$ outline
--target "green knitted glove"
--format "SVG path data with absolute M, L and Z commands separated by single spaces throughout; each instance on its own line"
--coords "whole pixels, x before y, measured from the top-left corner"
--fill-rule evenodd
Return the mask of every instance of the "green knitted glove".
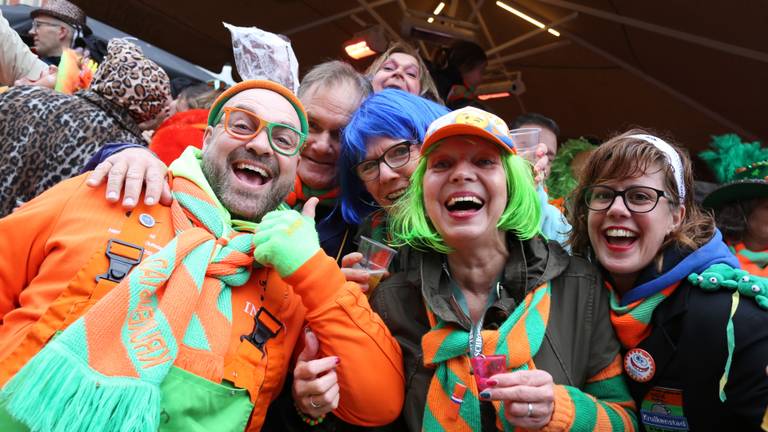
M 258 226 L 253 240 L 255 245 L 254 256 L 255 260 L 264 265 L 270 265 L 276 269 L 282 278 L 292 274 L 312 257 L 320 248 L 314 220 L 310 216 L 305 216 L 294 210 L 274 210 L 264 216 Z

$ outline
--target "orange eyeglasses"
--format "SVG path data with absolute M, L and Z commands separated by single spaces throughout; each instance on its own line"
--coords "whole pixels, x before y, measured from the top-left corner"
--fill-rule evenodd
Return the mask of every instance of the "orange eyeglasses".
M 223 126 L 226 132 L 231 136 L 238 139 L 246 140 L 250 140 L 257 136 L 266 127 L 268 140 L 272 149 L 278 153 L 287 156 L 293 156 L 299 152 L 306 138 L 305 134 L 293 127 L 285 124 L 269 122 L 259 117 L 254 113 L 244 109 L 235 107 L 224 107 L 222 111 L 224 118 Z M 217 122 L 221 120 L 221 115 L 220 113 Z

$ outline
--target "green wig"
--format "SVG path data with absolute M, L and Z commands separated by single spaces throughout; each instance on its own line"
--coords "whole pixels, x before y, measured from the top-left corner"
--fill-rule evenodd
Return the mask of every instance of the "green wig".
M 571 163 L 577 155 L 585 151 L 591 151 L 598 147 L 588 142 L 584 137 L 579 139 L 569 139 L 558 151 L 551 165 L 551 172 L 546 181 L 546 184 L 549 196 L 553 198 L 561 198 L 567 196 L 578 184 L 571 167 Z
M 396 246 L 408 245 L 419 250 L 427 250 L 447 254 L 453 251 L 444 241 L 428 218 L 423 197 L 423 181 L 426 170 L 428 155 L 440 145 L 431 146 L 421 157 L 405 194 L 393 207 L 390 227 Z M 535 189 L 531 165 L 520 157 L 502 150 L 501 155 L 502 165 L 506 173 L 508 198 L 507 205 L 496 226 L 503 231 L 513 231 L 520 240 L 527 240 L 541 233 L 541 205 Z

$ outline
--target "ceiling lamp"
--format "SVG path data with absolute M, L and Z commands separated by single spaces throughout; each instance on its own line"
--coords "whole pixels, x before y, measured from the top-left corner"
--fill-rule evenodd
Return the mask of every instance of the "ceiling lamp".
M 496 1 L 496 5 L 507 11 L 532 24 L 544 30 L 547 26 L 543 23 L 516 9 L 512 7 L 501 1 Z M 554 36 L 559 37 L 560 33 L 554 29 L 548 27 L 547 31 Z
M 521 74 L 517 72 L 517 77 L 513 80 L 508 80 L 482 84 L 478 86 L 476 91 L 477 99 L 482 101 L 499 98 L 508 97 L 512 95 L 516 95 L 519 96 L 525 92 L 525 85 L 521 78 Z
M 344 43 L 344 50 L 348 56 L 355 60 L 378 54 L 384 52 L 387 48 L 388 42 L 381 26 L 375 26 L 355 34 L 354 38 L 349 40 Z

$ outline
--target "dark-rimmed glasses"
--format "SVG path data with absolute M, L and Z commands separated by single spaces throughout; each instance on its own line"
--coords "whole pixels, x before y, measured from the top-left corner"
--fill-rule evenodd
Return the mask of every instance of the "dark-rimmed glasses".
M 383 161 L 389 168 L 394 169 L 399 168 L 407 164 L 410 160 L 411 150 L 411 146 L 417 143 L 410 141 L 404 141 L 393 145 L 389 148 L 378 158 L 365 160 L 359 163 L 354 166 L 355 171 L 360 179 L 365 182 L 374 180 L 379 177 L 380 171 L 380 165 Z
M 291 126 L 286 124 L 269 122 L 259 117 L 254 113 L 244 109 L 235 107 L 226 107 L 222 109 L 224 120 L 223 125 L 226 132 L 231 136 L 237 139 L 246 140 L 250 140 L 257 136 L 266 127 L 268 140 L 272 149 L 278 153 L 287 156 L 293 156 L 299 152 L 306 138 L 305 134 Z M 220 113 L 218 121 L 222 118 Z
M 609 209 L 613 204 L 617 196 L 621 196 L 625 206 L 631 213 L 647 213 L 651 211 L 655 208 L 662 197 L 666 198 L 664 191 L 649 187 L 641 186 L 634 186 L 622 191 L 616 190 L 607 186 L 598 186 L 587 187 L 584 196 L 587 207 L 591 210 L 596 211 L 603 211 Z

